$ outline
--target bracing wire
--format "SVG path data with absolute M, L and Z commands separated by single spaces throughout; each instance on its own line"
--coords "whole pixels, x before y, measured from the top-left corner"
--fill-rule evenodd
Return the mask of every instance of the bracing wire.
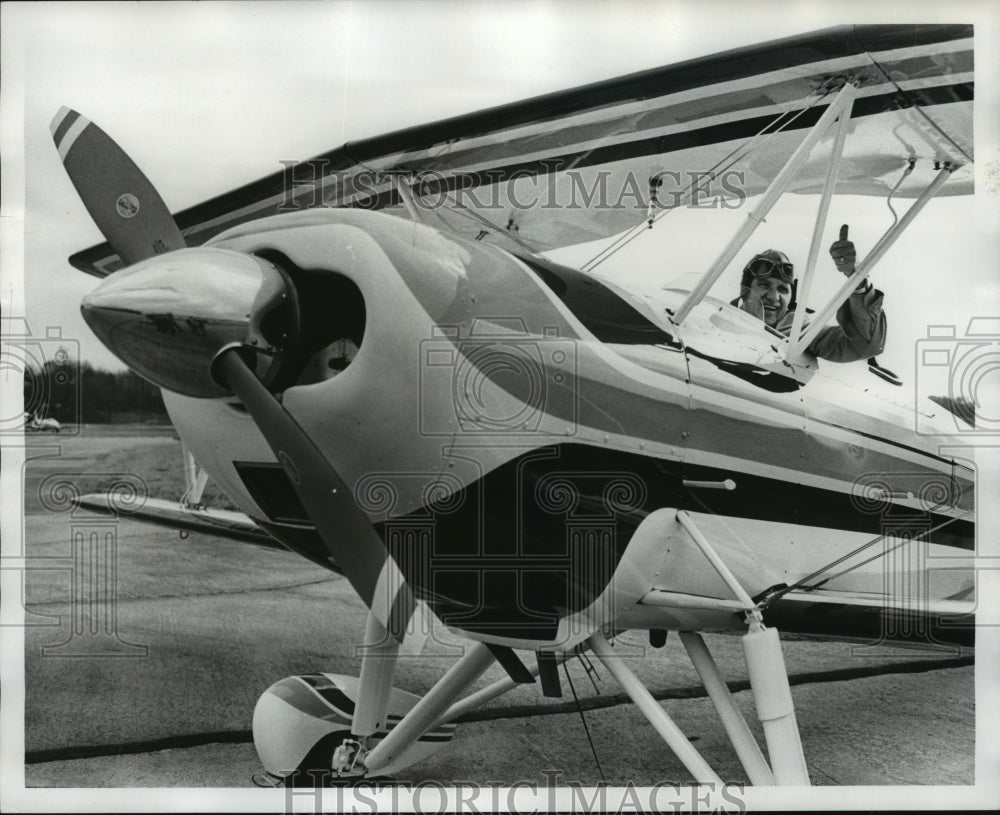
M 692 183 L 691 187 L 678 202 L 677 206 L 659 211 L 645 224 L 638 224 L 618 238 L 614 243 L 604 249 L 581 267 L 583 271 L 590 271 L 616 252 L 620 246 L 624 246 L 673 209 L 678 207 L 692 196 L 697 189 L 697 183 Z M 802 114 L 804 110 L 800 111 L 786 123 L 777 128 L 777 123 L 788 114 L 787 109 L 769 122 L 756 134 L 743 144 L 736 147 L 718 161 L 707 171 L 706 175 L 727 170 L 745 157 L 755 146 L 771 127 L 776 127 L 775 132 L 779 132 Z
M 679 207 L 693 196 L 697 188 L 697 184 L 693 182 L 691 187 L 678 201 L 675 207 L 662 209 L 657 213 L 653 213 L 647 221 L 636 225 L 621 235 L 611 244 L 603 249 L 580 268 L 584 271 L 590 271 L 602 263 L 653 225 L 669 212 Z M 709 176 L 713 173 L 726 171 L 747 155 L 756 141 L 760 139 L 770 127 L 787 114 L 787 110 L 769 123 L 745 144 L 735 148 L 705 173 Z
M 864 560 L 850 566 L 817 582 L 813 582 L 819 577 L 890 536 L 881 534 L 794 583 L 768 594 L 764 601 L 765 606 L 769 603 L 792 591 L 803 588 L 807 591 L 819 588 L 826 583 L 909 544 L 919 541 L 949 525 L 961 519 L 960 517 L 952 517 L 912 537 L 903 539 L 894 546 L 887 548 Z M 953 504 L 971 489 L 971 485 L 963 488 L 947 500 L 942 500 L 926 511 L 932 513 L 948 504 Z
M 577 710 L 580 716 L 587 739 L 599 773 L 603 784 L 608 784 L 588 727 L 586 719 L 567 666 L 567 661 L 563 661 L 563 670 L 572 693 Z
M 779 114 L 748 140 L 731 151 L 707 171 L 707 175 L 727 170 L 751 153 L 766 136 L 782 132 L 799 118 L 828 96 L 831 91 L 827 91 L 814 99 L 811 103 L 800 109 L 785 122 L 780 121 L 791 113 L 790 107 Z M 638 224 L 624 233 L 610 245 L 602 249 L 592 258 L 581 266 L 582 271 L 589 272 L 618 252 L 672 210 L 677 208 L 696 192 L 697 184 L 693 182 L 691 187 L 677 203 L 675 207 L 660 210 L 646 222 Z
M 727 170 L 748 155 L 764 137 L 782 131 L 827 96 L 828 92 L 819 96 L 805 107 L 800 109 L 783 122 L 791 113 L 791 106 L 780 113 L 751 138 L 731 151 L 706 172 L 709 175 Z M 516 235 L 483 217 L 460 202 L 453 198 L 453 211 L 457 214 L 477 223 L 488 232 L 493 232 L 507 237 L 532 255 L 538 256 L 538 251 Z M 581 266 L 581 271 L 591 271 L 633 240 L 647 228 L 646 222 L 637 225 L 615 240 L 613 244 L 601 250 L 592 258 Z M 693 182 L 690 188 L 678 202 L 678 207 L 697 192 L 697 183 Z M 650 227 L 671 209 L 661 209 L 658 213 L 651 214 L 648 224 Z M 442 149 L 448 149 L 446 144 Z
M 585 673 L 590 680 L 596 694 L 600 696 L 600 690 L 596 680 L 597 670 L 589 658 L 582 652 L 577 654 L 577 657 L 584 669 Z
M 889 209 L 893 216 L 893 221 L 887 231 L 891 231 L 896 225 L 898 221 L 898 215 L 893 207 L 891 202 L 892 198 L 904 180 L 912 171 L 915 165 L 915 159 L 911 157 L 908 161 L 907 165 L 901 176 L 887 196 L 886 202 Z

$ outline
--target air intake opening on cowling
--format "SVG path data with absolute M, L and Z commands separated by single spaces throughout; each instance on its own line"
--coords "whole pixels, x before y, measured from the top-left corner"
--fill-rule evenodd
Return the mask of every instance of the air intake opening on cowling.
M 328 269 L 304 269 L 297 266 L 284 254 L 275 250 L 265 249 L 254 253 L 281 268 L 292 282 L 297 296 L 299 313 L 298 340 L 290 351 L 292 358 L 282 372 L 283 387 L 312 384 L 330 379 L 348 367 L 362 345 L 366 321 L 366 311 L 363 297 L 357 285 L 341 273 Z

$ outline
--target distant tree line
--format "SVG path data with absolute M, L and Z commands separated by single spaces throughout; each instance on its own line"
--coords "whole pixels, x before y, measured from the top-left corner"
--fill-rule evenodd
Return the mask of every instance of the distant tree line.
M 54 418 L 62 423 L 106 423 L 169 422 L 159 388 L 129 370 L 109 371 L 95 367 L 86 361 L 78 365 L 61 363 L 51 359 L 45 361 L 40 371 L 35 367 L 24 372 L 24 407 L 26 411 L 39 413 L 42 417 Z
M 78 366 L 58 362 L 52 359 L 45 361 L 40 372 L 37 368 L 29 368 L 24 375 L 24 400 L 25 410 L 66 423 L 108 423 L 169 422 L 159 388 L 129 370 L 111 372 L 84 362 Z M 975 409 L 972 401 L 961 397 L 956 399 L 949 396 L 931 396 L 930 399 L 975 427 Z

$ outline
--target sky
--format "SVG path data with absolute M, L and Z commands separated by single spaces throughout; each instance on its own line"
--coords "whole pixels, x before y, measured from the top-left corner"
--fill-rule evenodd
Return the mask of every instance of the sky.
M 65 339 L 79 341 L 82 358 L 105 368 L 123 367 L 90 333 L 79 314 L 79 301 L 98 281 L 69 267 L 67 256 L 101 239 L 60 165 L 48 124 L 62 104 L 78 110 L 104 128 L 136 160 L 174 212 L 281 168 L 279 162 L 307 158 L 354 139 L 744 45 L 850 22 L 897 22 L 898 3 L 637 3 L 446 3 L 384 2 L 242 3 L 3 3 L 4 243 L 2 290 L 5 314 L 24 315 L 36 336 L 54 326 Z M 932 323 L 965 323 L 973 314 L 1000 313 L 997 188 L 999 140 L 977 136 L 977 176 L 994 173 L 993 193 L 932 202 L 888 256 L 873 279 L 885 292 L 891 338 L 883 362 L 903 374 L 913 368 L 914 344 Z M 625 285 L 656 288 L 683 270 L 704 267 L 734 231 L 744 213 L 678 211 L 598 270 Z M 754 251 L 774 245 L 804 265 L 814 205 L 786 195 L 747 246 Z M 1000 29 L 997 3 L 908 3 L 908 22 L 976 22 L 978 42 L 990 41 Z M 835 201 L 828 229 L 845 222 L 863 254 L 892 219 L 882 200 L 842 197 Z M 977 130 L 996 134 L 997 107 L 976 96 Z M 995 55 L 977 49 L 977 73 L 997 75 Z M 819 278 L 817 296 L 841 282 L 829 267 Z M 585 262 L 593 250 L 589 247 L 561 254 L 561 259 Z M 719 283 L 723 297 L 735 283 L 731 274 Z

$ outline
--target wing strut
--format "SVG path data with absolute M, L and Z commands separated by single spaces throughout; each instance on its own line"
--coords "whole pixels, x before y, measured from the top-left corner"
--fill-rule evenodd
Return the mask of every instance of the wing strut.
M 807 310 L 806 308 L 819 252 L 820 244 L 826 224 L 831 199 L 838 178 L 843 151 L 850 122 L 850 112 L 846 111 L 841 115 L 830 158 L 830 163 L 824 188 L 818 208 L 804 274 L 799 284 L 797 298 L 802 302 L 802 307 L 795 310 L 792 327 L 789 336 L 793 338 L 800 336 Z M 786 360 L 792 362 L 790 349 L 786 355 Z
M 754 785 L 810 785 L 777 628 L 763 626 L 759 608 L 687 512 L 663 508 L 685 534 L 675 542 L 698 548 L 738 599 L 703 598 L 707 608 L 746 614 L 748 629 L 742 640 L 752 693 L 767 743 L 766 756 L 732 697 L 721 671 L 697 631 L 681 631 L 681 640 L 708 693 L 748 777 Z M 454 702 L 496 659 L 496 649 L 487 642 L 476 642 L 377 744 L 371 738 L 380 728 L 397 647 L 373 609 L 366 638 L 369 643 L 362 668 L 361 694 L 357 703 L 351 737 L 343 742 L 333 756 L 333 769 L 339 776 L 374 777 L 390 766 L 407 766 L 406 752 L 425 733 L 455 719 L 517 686 L 517 677 L 508 676 Z M 610 672 L 699 785 L 721 784 L 718 774 L 689 740 L 599 630 L 591 632 L 585 643 Z M 553 665 L 581 652 L 579 645 L 571 651 L 551 655 Z M 677 594 L 655 591 L 650 594 L 663 594 L 664 605 L 676 605 Z M 535 665 L 522 669 L 531 677 L 539 674 L 543 656 Z
M 182 443 L 182 448 L 185 482 L 185 490 L 180 500 L 181 506 L 188 508 L 199 509 L 203 507 L 202 500 L 203 494 L 208 482 L 208 473 L 198 465 L 197 461 L 188 447 Z
M 849 118 L 855 94 L 855 87 L 849 83 L 845 83 L 827 109 L 799 145 L 764 193 L 754 210 L 748 214 L 747 220 L 724 248 L 716 260 L 692 290 L 671 318 L 674 325 L 680 325 L 693 308 L 707 293 L 797 175 L 806 162 L 812 149 L 827 133 L 839 117 Z
M 686 511 L 678 511 L 676 518 L 740 602 L 751 609 L 746 615 L 749 631 L 742 638 L 750 682 L 759 718 L 764 729 L 775 780 L 779 784 L 806 785 L 810 783 L 777 630 L 764 627 L 760 610 L 700 530 L 692 517 Z M 745 736 L 744 732 L 731 733 L 724 707 L 713 699 L 729 734 L 749 774 L 758 774 L 759 767 L 752 756 L 744 756 L 737 745 Z M 702 670 L 709 666 L 701 659 Z M 696 657 L 692 655 L 692 660 L 698 668 Z
M 411 219 L 415 222 L 423 224 L 424 220 L 415 201 L 412 188 L 408 181 L 400 175 L 393 175 L 392 180 L 398 195 Z
M 734 149 L 707 171 L 708 178 L 725 172 L 752 153 L 765 138 L 783 132 L 801 116 L 812 110 L 814 106 L 823 100 L 827 94 L 825 93 L 789 117 L 795 103 L 791 104 L 749 140 Z M 687 192 L 671 207 L 662 209 L 654 214 L 655 208 L 658 204 L 657 187 L 652 185 L 653 179 L 651 179 L 650 200 L 650 214 L 646 222 L 640 223 L 621 235 L 611 244 L 603 248 L 592 258 L 581 266 L 580 270 L 589 273 L 644 232 L 653 228 L 654 224 L 675 209 L 688 202 L 698 192 L 699 184 L 697 180 L 693 181 Z
M 880 239 L 850 277 L 846 279 L 837 293 L 824 308 L 813 316 L 813 320 L 802 336 L 790 343 L 786 357 L 790 361 L 799 356 L 815 338 L 840 306 L 846 301 L 853 291 L 868 275 L 875 264 L 879 261 L 921 210 L 934 196 L 940 188 L 948 179 L 957 166 L 949 164 L 942 168 L 921 195 L 909 208 L 899 221 L 892 226 Z

